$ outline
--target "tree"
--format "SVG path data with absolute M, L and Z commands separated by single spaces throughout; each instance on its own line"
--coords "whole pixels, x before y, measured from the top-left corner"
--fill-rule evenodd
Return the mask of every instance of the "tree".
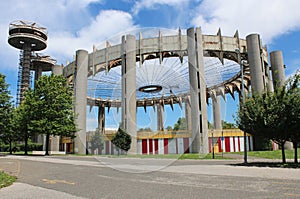
M 32 130 L 31 125 L 32 127 L 32 118 L 34 114 L 32 107 L 31 109 L 32 102 L 31 104 L 31 99 L 33 92 L 30 90 L 29 90 L 25 93 L 25 97 L 24 100 L 16 109 L 14 115 L 14 120 L 15 128 L 18 133 L 20 137 L 19 141 L 24 141 L 24 154 L 27 155 L 28 153 L 28 140 L 31 134 L 33 133 Z
M 91 143 L 91 149 L 93 155 L 94 153 L 94 151 L 97 147 L 98 149 L 98 153 L 101 154 L 104 147 L 104 138 L 102 134 L 101 135 L 100 130 L 101 129 L 97 128 L 94 135 L 92 136 Z
M 49 155 L 49 141 L 50 135 L 57 136 L 63 136 L 70 137 L 74 138 L 75 132 L 77 131 L 75 121 L 75 117 L 73 109 L 72 98 L 72 94 L 71 90 L 67 85 L 67 80 L 63 76 L 52 75 L 50 76 L 43 76 L 35 82 L 35 87 L 34 91 L 30 93 L 25 97 L 25 101 L 28 102 L 31 107 L 31 115 L 30 113 L 31 120 L 30 127 L 35 133 L 40 134 L 46 134 L 46 150 L 45 155 Z
M 111 142 L 118 148 L 118 156 L 120 153 L 120 149 L 127 152 L 130 148 L 131 142 L 131 137 L 124 129 L 120 128 L 119 128 L 117 132 L 114 136 Z
M 172 131 L 174 129 L 170 126 L 167 126 L 166 129 L 168 131 Z
M 149 127 L 145 127 L 147 128 L 141 128 L 137 131 L 140 132 L 152 132 L 152 129 Z
M 222 121 L 222 129 L 235 129 L 236 127 L 237 126 L 233 123 L 227 122 L 223 120 Z
M 186 130 L 187 126 L 186 119 L 184 118 L 179 118 L 175 124 L 174 125 L 173 131 L 174 130 L 175 131 L 182 130 Z
M 244 103 L 238 112 L 238 117 L 236 121 L 240 129 L 255 136 L 266 139 L 270 139 L 279 144 L 282 150 L 282 160 L 284 164 L 286 162 L 285 158 L 284 145 L 286 141 L 292 141 L 297 149 L 297 144 L 299 141 L 299 121 L 300 117 L 299 108 L 300 104 L 299 81 L 299 75 L 297 75 L 290 80 L 284 86 L 275 88 L 275 92 L 265 92 L 261 94 L 254 94 L 251 96 L 247 97 Z M 295 149 L 295 162 L 297 162 L 297 153 Z
M 0 73 L 0 138 L 4 143 L 8 143 L 9 145 L 9 150 L 11 155 L 12 151 L 12 143 L 15 139 L 15 137 L 13 127 L 13 107 L 11 99 L 10 92 L 8 89 L 8 85 L 5 80 L 5 75 L 4 75 Z
M 300 112 L 300 71 L 298 70 L 295 74 L 295 75 L 288 79 L 286 84 L 287 92 L 288 96 L 285 109 L 286 109 L 287 113 L 287 122 L 290 128 L 289 131 L 290 136 L 290 140 L 293 144 L 294 148 L 294 162 L 298 164 L 298 156 L 297 151 L 298 145 L 300 141 Z

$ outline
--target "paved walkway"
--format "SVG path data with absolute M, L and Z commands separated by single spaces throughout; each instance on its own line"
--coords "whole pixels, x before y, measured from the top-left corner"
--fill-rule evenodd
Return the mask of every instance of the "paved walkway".
M 224 164 L 227 161 L 219 160 L 180 160 L 174 164 L 176 160 L 164 159 L 150 159 L 128 158 L 113 158 L 99 157 L 95 158 L 85 157 L 81 157 L 70 159 L 59 157 L 45 157 L 23 156 L 7 156 L 5 157 L 0 157 L 0 169 L 10 174 L 18 176 L 20 172 L 20 161 L 25 160 L 54 163 L 57 164 L 69 164 L 78 166 L 99 167 L 110 167 L 110 168 L 125 172 L 139 173 L 156 171 L 186 174 L 197 174 L 217 176 L 229 176 L 252 177 L 258 178 L 279 179 L 300 180 L 300 169 L 272 168 L 246 167 L 241 167 Z M 31 196 L 39 196 L 36 198 L 80 198 L 75 196 L 62 192 L 35 186 L 18 182 L 16 182 L 11 186 L 1 189 L 0 194 L 1 198 L 34 198 Z M 241 160 L 232 160 L 236 163 L 241 163 Z M 262 161 L 255 159 L 251 159 L 251 161 Z

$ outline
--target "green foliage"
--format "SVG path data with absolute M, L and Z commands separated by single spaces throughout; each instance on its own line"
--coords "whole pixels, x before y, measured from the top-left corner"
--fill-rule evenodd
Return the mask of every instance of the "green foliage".
M 38 151 L 42 151 L 43 149 L 43 145 L 39 143 L 34 143 L 28 142 L 27 149 L 29 151 L 34 151 L 32 150 Z M 20 144 L 15 144 L 15 142 L 12 146 L 13 152 L 15 152 L 24 151 L 25 149 L 25 145 L 24 143 Z M 0 144 L 0 152 L 9 152 L 9 147 L 11 147 L 7 144 Z
M 38 134 L 46 134 L 46 155 L 48 155 L 49 141 L 49 136 L 51 135 L 55 136 L 57 135 L 61 136 L 74 137 L 76 130 L 75 117 L 73 109 L 72 100 L 72 92 L 67 86 L 66 79 L 62 76 L 52 75 L 50 76 L 43 76 L 35 82 L 35 87 L 34 91 L 29 90 L 25 95 L 25 99 L 23 103 L 18 107 L 16 116 L 16 120 L 20 131 L 24 136 L 26 142 L 26 138 L 28 139 L 29 135 Z
M 11 176 L 1 171 L 0 172 L 0 189 L 4 187 L 10 186 L 14 182 L 16 181 L 16 177 L 15 176 Z
M 174 129 L 170 126 L 167 126 L 166 129 L 168 131 L 172 131 Z
M 8 89 L 8 85 L 5 80 L 5 76 L 4 75 L 0 73 L 0 140 L 11 145 L 14 140 L 15 142 L 15 132 L 13 128 L 14 127 L 13 120 L 13 110 L 14 112 L 13 106 L 11 100 L 10 92 Z M 11 151 L 11 146 L 10 148 L 10 153 Z
M 119 128 L 117 132 L 114 136 L 111 142 L 117 147 L 122 150 L 127 152 L 130 148 L 131 141 L 131 137 L 124 129 L 120 128 Z
M 144 128 L 141 128 L 137 131 L 140 132 L 152 132 L 152 129 L 148 127 Z
M 182 130 L 186 130 L 187 129 L 187 125 L 186 120 L 185 118 L 179 118 L 175 124 L 174 125 L 173 131 L 174 130 L 175 131 Z
M 284 143 L 287 141 L 292 141 L 296 146 L 299 141 L 299 129 L 300 113 L 299 109 L 300 105 L 300 92 L 299 88 L 300 78 L 299 74 L 288 80 L 284 86 L 276 88 L 274 92 L 265 92 L 261 94 L 254 94 L 246 98 L 242 108 L 239 109 L 236 121 L 240 129 L 241 129 L 255 136 L 265 139 L 270 139 L 279 144 L 282 148 L 282 154 L 283 162 L 285 162 L 284 151 Z
M 235 124 L 233 123 L 227 122 L 222 120 L 222 129 L 233 129 L 237 128 Z
M 92 137 L 91 141 L 92 155 L 94 151 L 97 147 L 99 151 L 103 150 L 104 146 L 104 138 L 102 134 L 101 134 L 99 129 L 97 128 L 94 135 Z

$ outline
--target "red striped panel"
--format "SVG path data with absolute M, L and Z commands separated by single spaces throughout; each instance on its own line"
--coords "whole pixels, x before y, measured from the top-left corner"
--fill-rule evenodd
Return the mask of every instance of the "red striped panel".
M 183 138 L 184 146 L 184 153 L 189 153 L 189 138 Z
M 164 154 L 168 154 L 168 138 L 164 138 Z
M 149 154 L 153 154 L 153 140 L 151 139 L 149 139 Z
M 222 152 L 222 144 L 220 136 L 218 139 L 218 144 L 219 152 Z
M 225 137 L 225 152 L 230 152 L 230 137 Z
M 235 137 L 232 137 L 233 141 L 233 146 L 234 152 L 236 152 L 236 148 Z
M 156 139 L 154 140 L 155 154 L 158 154 L 158 139 Z
M 147 139 L 143 139 L 142 142 L 142 154 L 147 154 Z

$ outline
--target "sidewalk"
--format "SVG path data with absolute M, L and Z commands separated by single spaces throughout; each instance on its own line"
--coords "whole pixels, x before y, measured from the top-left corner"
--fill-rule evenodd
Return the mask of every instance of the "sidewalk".
M 277 168 L 259 167 L 253 167 L 235 166 L 224 164 L 229 160 L 178 160 L 178 164 L 174 165 L 172 164 L 177 160 L 163 159 L 151 159 L 129 158 L 117 158 L 97 157 L 97 160 L 89 158 L 81 157 L 75 160 L 66 159 L 62 159 L 58 157 L 12 156 L 7 156 L 5 157 L 0 157 L 0 168 L 9 173 L 19 175 L 20 169 L 20 165 L 19 161 L 23 160 L 54 163 L 57 164 L 66 164 L 79 166 L 96 167 L 108 167 L 119 171 L 135 173 L 152 172 L 158 171 L 159 172 L 165 172 L 187 174 L 209 175 L 214 176 L 232 176 L 256 178 L 279 179 L 300 180 L 300 169 Z M 1 198 L 11 198 L 13 192 L 13 198 L 32 198 L 32 195 L 40 196 L 36 198 L 80 198 L 66 193 L 17 182 L 11 186 L 0 189 Z M 260 161 L 271 161 L 269 160 L 254 159 L 250 158 L 249 161 L 253 162 Z M 237 164 L 242 162 L 241 159 L 231 161 Z M 239 156 L 239 158 L 243 158 L 243 156 Z

